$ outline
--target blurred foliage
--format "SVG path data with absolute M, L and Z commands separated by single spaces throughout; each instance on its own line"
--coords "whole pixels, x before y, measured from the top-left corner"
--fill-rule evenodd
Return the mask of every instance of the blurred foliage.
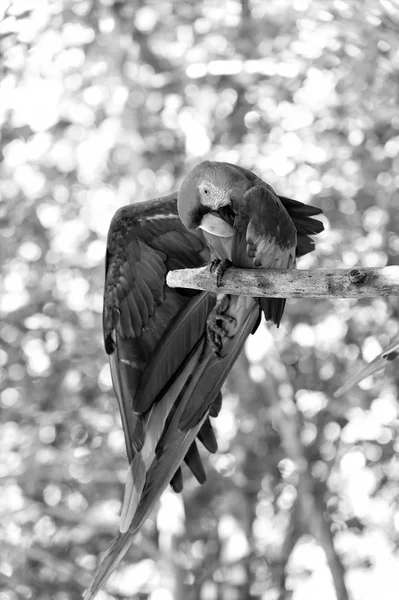
M 397 0 L 246 0 L 174 2 L 170 0 L 2 0 L 0 30 L 2 58 L 0 87 L 2 272 L 1 423 L 1 536 L 0 600 L 77 600 L 88 583 L 98 558 L 117 529 L 126 465 L 124 444 L 102 343 L 101 320 L 105 238 L 112 213 L 121 205 L 164 194 L 176 188 L 186 170 L 204 157 L 238 163 L 257 172 L 280 193 L 321 206 L 329 223 L 313 255 L 303 258 L 300 268 L 398 265 L 399 259 L 399 161 L 398 66 L 399 6 Z M 216 423 L 221 451 L 208 462 L 208 483 L 201 488 L 187 475 L 183 497 L 168 492 L 101 598 L 198 599 L 334 599 L 344 578 L 353 600 L 393 599 L 397 592 L 399 525 L 397 506 L 399 494 L 397 393 L 399 380 L 393 364 L 382 378 L 368 379 L 337 402 L 331 396 L 347 377 L 370 361 L 398 331 L 399 309 L 396 298 L 367 300 L 288 301 L 283 327 L 268 333 L 264 325 L 248 343 L 246 353 L 226 384 L 224 408 Z M 298 472 L 287 426 L 294 415 L 305 471 Z M 312 508 L 305 514 L 298 499 L 308 490 Z M 316 534 L 324 528 L 334 538 L 334 549 Z M 281 409 L 291 406 L 285 426 Z M 325 523 L 312 528 L 318 514 Z

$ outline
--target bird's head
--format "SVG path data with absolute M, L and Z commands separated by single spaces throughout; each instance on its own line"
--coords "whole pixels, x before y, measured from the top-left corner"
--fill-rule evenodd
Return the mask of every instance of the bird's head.
M 200 228 L 220 237 L 229 237 L 235 234 L 233 227 L 235 214 L 234 209 L 234 200 L 241 197 L 250 188 L 250 183 L 240 171 L 232 165 L 226 163 L 205 161 L 193 168 L 184 179 L 178 194 L 178 212 L 181 220 L 188 229 Z

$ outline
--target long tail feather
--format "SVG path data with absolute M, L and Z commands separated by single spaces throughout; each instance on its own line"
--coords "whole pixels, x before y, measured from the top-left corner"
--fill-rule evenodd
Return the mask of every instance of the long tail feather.
M 115 394 L 117 400 L 123 426 L 123 430 L 130 435 L 125 435 L 125 441 L 128 459 L 130 463 L 133 460 L 134 454 L 131 442 L 134 437 L 134 432 L 138 417 L 134 415 L 132 410 L 129 415 L 127 408 L 127 403 L 123 401 L 123 383 L 120 379 L 120 373 L 118 368 L 119 358 L 119 353 L 117 347 L 115 350 L 109 357 L 109 361 L 112 381 Z
M 228 356 L 221 360 L 216 358 L 207 341 L 200 354 L 196 351 L 186 368 L 180 374 L 178 380 L 173 384 L 175 388 L 168 391 L 176 400 L 176 389 L 182 389 L 173 407 L 172 417 L 163 424 L 165 428 L 154 452 L 154 444 L 160 431 L 159 422 L 154 427 L 154 437 L 150 445 L 153 459 L 146 472 L 145 482 L 137 507 L 133 512 L 132 507 L 137 503 L 138 495 L 131 500 L 127 499 L 127 506 L 124 510 L 123 532 L 118 535 L 104 557 L 96 573 L 92 584 L 83 600 L 92 600 L 105 583 L 127 551 L 145 521 L 163 492 L 175 475 L 187 453 L 189 465 L 201 482 L 205 478 L 194 441 L 207 419 L 211 406 L 216 399 L 219 403 L 219 392 L 222 384 L 242 348 L 258 317 L 259 308 L 253 299 L 241 297 L 232 299 L 232 307 L 237 320 L 233 338 L 225 340 L 224 350 Z M 156 403 L 153 410 L 155 412 L 160 404 L 171 405 L 171 396 Z M 187 377 L 188 369 L 197 358 L 197 363 L 191 374 Z M 151 416 L 148 421 L 146 437 L 149 431 L 151 418 L 156 422 L 156 418 Z M 190 429 L 185 422 L 187 414 L 190 418 Z M 133 479 L 130 484 L 130 494 L 136 483 Z M 163 408 L 159 408 L 160 413 L 164 419 Z M 179 488 L 179 475 L 175 481 Z M 186 410 L 193 405 L 195 410 Z
M 135 456 L 129 467 L 121 516 L 120 532 L 124 533 L 128 529 L 140 501 L 146 480 L 147 471 L 155 457 L 156 448 L 162 434 L 167 417 L 175 402 L 199 360 L 203 348 L 203 344 L 197 344 L 197 348 L 191 357 L 187 362 L 181 374 L 174 382 L 163 399 L 153 405 L 148 418 L 146 426 L 146 432 L 144 444 L 139 454 Z
M 84 600 L 93 600 L 97 593 L 101 590 L 111 574 L 122 559 L 133 542 L 137 534 L 170 481 L 193 442 L 203 421 L 201 421 L 198 426 L 186 432 L 179 432 L 176 427 L 176 433 L 179 439 L 173 440 L 174 443 L 169 445 L 158 464 L 158 469 L 152 468 L 148 475 L 151 485 L 147 485 L 135 516 L 127 531 L 117 536 L 106 553 L 97 571 L 90 587 L 84 595 Z

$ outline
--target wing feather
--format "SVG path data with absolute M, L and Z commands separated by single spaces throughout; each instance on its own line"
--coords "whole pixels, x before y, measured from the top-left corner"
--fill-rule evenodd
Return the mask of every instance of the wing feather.
M 315 245 L 313 239 L 309 236 L 321 233 L 324 229 L 323 223 L 312 217 L 323 214 L 321 209 L 284 196 L 278 196 L 278 197 L 294 223 L 297 233 L 297 250 L 296 255 L 299 257 L 314 250 Z M 239 170 L 254 186 L 265 182 L 257 175 L 249 170 L 237 165 L 233 165 L 229 163 L 220 163 Z
M 233 265 L 245 268 L 251 267 L 276 268 L 293 268 L 295 264 L 295 256 L 299 257 L 312 251 L 316 245 L 310 236 L 320 233 L 324 228 L 323 223 L 313 217 L 323 213 L 320 209 L 283 196 L 278 196 L 270 186 L 254 173 L 242 167 L 228 163 L 220 164 L 240 171 L 252 185 L 243 198 L 236 199 L 236 205 L 235 210 L 237 214 L 235 225 L 240 232 L 247 232 L 247 238 L 242 234 L 236 236 L 233 260 Z M 278 326 L 283 316 L 286 299 L 269 299 L 261 298 L 260 303 L 266 319 L 271 320 Z M 295 251 L 284 248 L 287 240 L 292 247 L 295 238 Z M 277 224 L 281 226 L 277 232 Z
M 191 445 L 184 459 L 184 460 L 189 467 L 192 472 L 199 483 L 202 484 L 206 481 L 206 473 L 198 450 L 195 440 Z
M 154 307 L 154 300 L 149 288 L 144 279 L 140 284 L 135 287 L 134 296 L 134 301 L 140 314 L 140 320 L 143 327 L 148 323 L 151 314 Z
M 295 226 L 290 216 L 279 198 L 267 184 L 258 180 L 255 185 L 246 192 L 242 198 L 238 198 L 233 205 L 236 215 L 235 225 L 239 233 L 235 237 L 235 247 L 233 251 L 233 264 L 237 266 L 256 268 L 293 268 L 295 264 L 295 258 L 297 239 L 297 234 Z M 282 317 L 285 305 L 285 299 L 277 299 L 261 298 L 260 303 L 266 319 L 275 322 L 278 326 Z
M 176 377 L 180 376 L 180 371 L 185 365 L 188 357 L 204 334 L 204 326 L 208 316 L 215 303 L 215 299 L 213 295 L 206 293 L 202 293 L 190 299 L 167 326 L 161 340 L 152 356 L 143 373 L 135 402 L 135 410 L 142 413 L 150 408 L 149 401 L 155 401 L 166 392 L 165 386 L 170 385 Z
M 312 217 L 322 214 L 321 209 L 303 203 L 283 196 L 279 196 L 280 199 L 295 225 L 297 232 L 297 246 L 296 255 L 299 257 L 314 250 L 315 245 L 314 241 L 310 236 L 321 233 L 324 229 L 323 223 L 319 220 Z
M 215 453 L 218 448 L 218 444 L 210 421 L 208 417 L 204 422 L 198 434 L 198 438 L 206 449 L 211 453 Z

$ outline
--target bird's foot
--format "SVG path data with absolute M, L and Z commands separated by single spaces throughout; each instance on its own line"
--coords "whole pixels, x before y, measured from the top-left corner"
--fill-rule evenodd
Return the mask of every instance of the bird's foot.
M 216 277 L 216 283 L 217 287 L 220 287 L 223 275 L 228 267 L 232 264 L 229 259 L 225 259 L 221 260 L 216 258 L 211 261 L 210 267 L 210 272 L 215 273 Z
M 236 319 L 228 314 L 227 312 L 230 306 L 230 297 L 224 294 L 220 301 L 218 302 L 208 318 L 207 325 L 207 337 L 214 353 L 219 358 L 223 358 L 221 352 L 223 348 L 223 341 L 226 339 L 230 339 L 234 336 L 229 333 L 228 326 L 235 327 L 237 323 Z
M 210 263 L 209 267 L 210 269 L 210 273 L 214 273 L 217 267 L 221 261 L 217 258 L 214 258 Z

